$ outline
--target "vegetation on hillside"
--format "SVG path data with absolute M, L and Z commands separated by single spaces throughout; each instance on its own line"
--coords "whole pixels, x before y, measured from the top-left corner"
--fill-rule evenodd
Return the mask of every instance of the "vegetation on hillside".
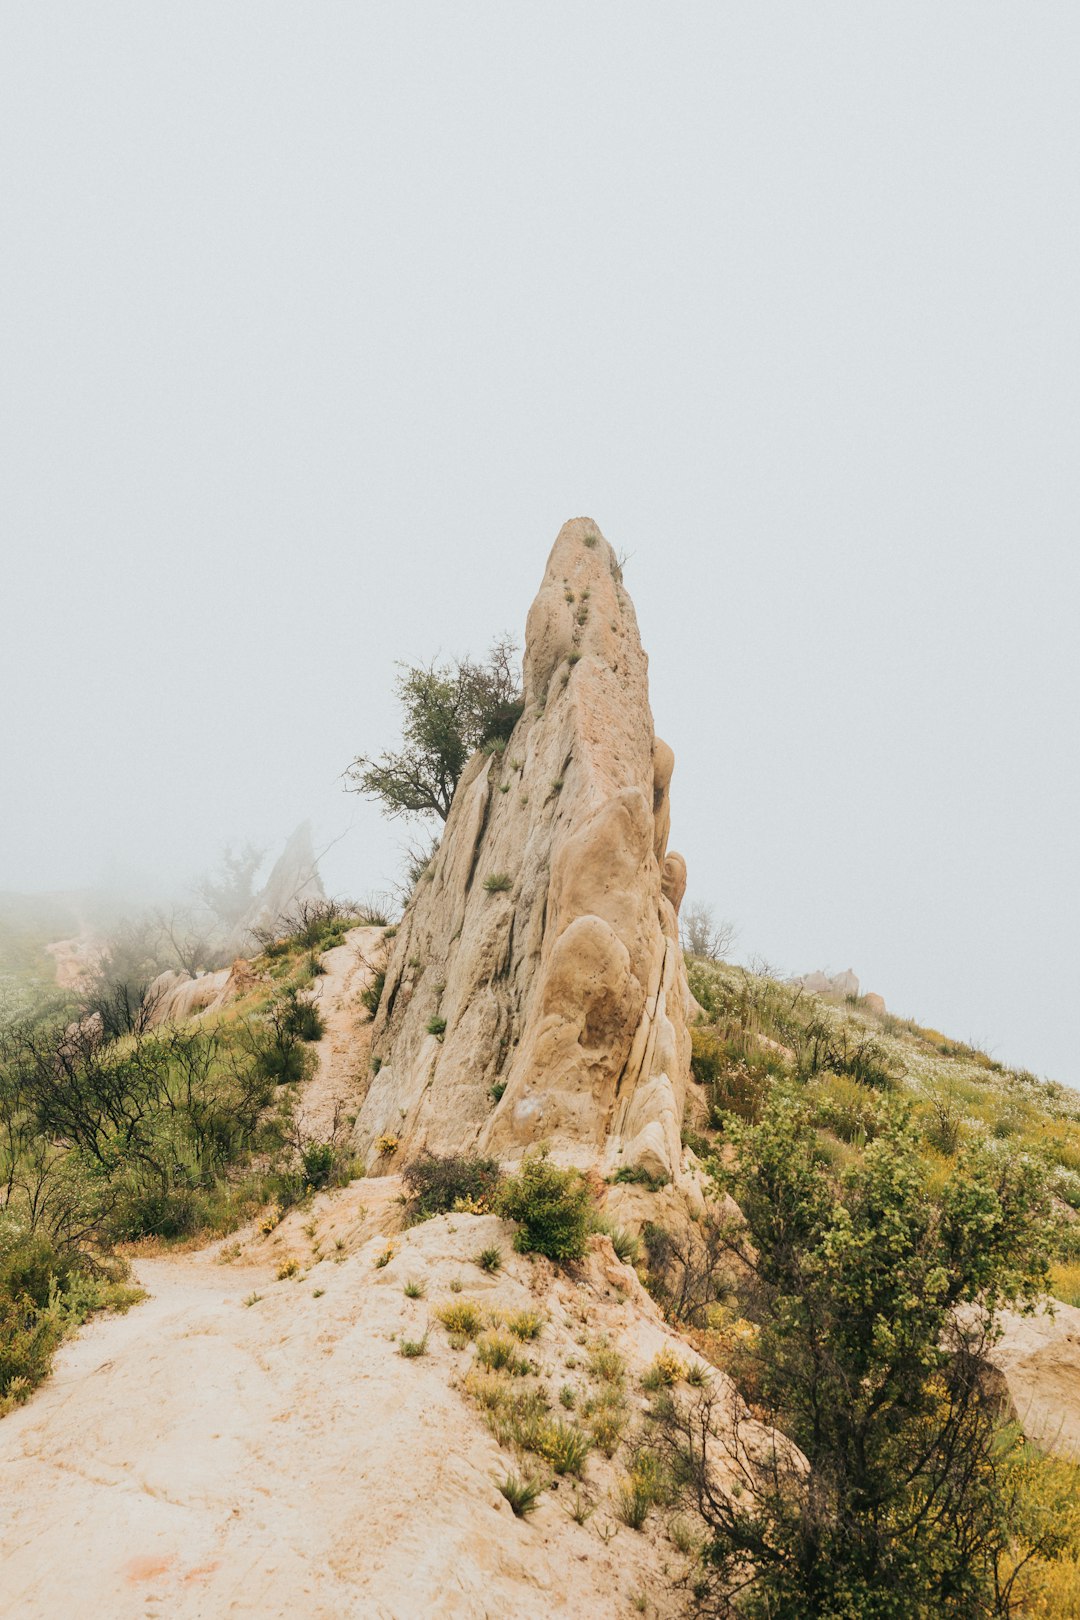
M 41 1002 L 0 1024 L 0 1404 L 24 1399 L 45 1374 L 55 1345 L 89 1310 L 123 1301 L 124 1265 L 115 1248 L 123 1243 L 186 1241 L 229 1231 L 269 1203 L 281 1211 L 318 1186 L 348 1179 L 355 1169 L 342 1143 L 308 1141 L 295 1126 L 296 1086 L 309 1075 L 322 1022 L 307 992 L 321 955 L 360 919 L 355 909 L 328 901 L 307 903 L 267 933 L 246 990 L 218 1013 L 184 1023 L 153 1026 L 138 987 L 97 982 L 80 997 Z
M 1045 1457 L 1006 1421 L 986 1368 L 1003 1308 L 1029 1309 L 1048 1285 L 1064 1293 L 1075 1246 L 1080 1100 L 1061 1087 L 998 1064 L 977 1049 L 849 1000 L 829 1000 L 711 960 L 688 958 L 688 972 L 702 1015 L 692 1030 L 694 1070 L 706 1112 L 685 1134 L 720 1191 L 734 1195 L 743 1219 L 707 1218 L 689 1236 L 647 1225 L 645 1278 L 669 1317 L 734 1381 L 744 1403 L 734 1408 L 711 1389 L 654 1403 L 651 1448 L 702 1529 L 693 1580 L 700 1614 L 721 1616 L 818 1616 L 835 1620 L 930 1620 L 932 1616 L 1080 1615 L 1080 1469 L 1068 1459 Z

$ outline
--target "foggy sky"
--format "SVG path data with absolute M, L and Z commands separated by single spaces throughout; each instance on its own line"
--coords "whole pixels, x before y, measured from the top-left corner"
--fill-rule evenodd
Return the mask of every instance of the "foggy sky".
M 690 894 L 739 922 L 739 946 L 790 972 L 851 967 L 894 1008 L 1057 1078 L 1080 1084 L 1077 913 L 1078 214 L 1080 16 L 1067 4 L 446 4 L 9 4 L 0 5 L 0 530 L 4 607 L 0 652 L 0 888 L 181 884 L 232 836 L 278 844 L 304 815 L 314 816 L 332 886 L 355 894 L 393 879 L 403 832 L 339 788 L 350 758 L 394 741 L 393 660 L 481 650 L 504 628 L 519 634 L 561 521 L 588 513 L 620 549 L 650 655 L 656 728 L 676 749 L 672 841 L 690 863 Z

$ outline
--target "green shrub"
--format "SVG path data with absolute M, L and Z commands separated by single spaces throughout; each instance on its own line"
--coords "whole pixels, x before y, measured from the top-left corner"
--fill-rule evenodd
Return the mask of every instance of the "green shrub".
M 476 1352 L 478 1363 L 492 1371 L 504 1371 L 516 1375 L 524 1375 L 530 1371 L 529 1363 L 519 1355 L 516 1341 L 513 1337 L 497 1331 L 488 1331 L 476 1340 Z
M 420 1340 L 410 1340 L 403 1337 L 399 1342 L 399 1354 L 403 1357 L 409 1359 L 420 1357 L 427 1353 L 428 1341 L 428 1335 L 426 1331 Z
M 692 1052 L 691 1063 L 693 1076 L 707 1090 L 711 1124 L 722 1125 L 724 1116 L 729 1113 L 751 1122 L 758 1117 L 773 1074 L 783 1068 L 777 1056 L 764 1050 L 739 1030 L 724 1039 L 714 1030 L 695 1025 L 691 1031 Z
M 499 1490 L 508 1501 L 516 1517 L 523 1517 L 535 1510 L 543 1490 L 543 1482 L 534 1476 L 524 1478 L 515 1474 L 509 1474 L 499 1485 Z
M 594 1221 L 595 1229 L 608 1236 L 618 1259 L 625 1264 L 634 1265 L 640 1256 L 640 1241 L 634 1234 L 601 1218 Z
M 417 1158 L 402 1171 L 402 1180 L 407 1191 L 406 1204 L 407 1217 L 413 1222 L 452 1211 L 455 1207 L 464 1208 L 473 1213 L 480 1213 L 493 1208 L 500 1180 L 500 1168 L 497 1159 L 460 1154 L 440 1155 L 428 1153 Z
M 1011 1477 L 1018 1445 L 999 1428 L 999 1403 L 979 1369 L 1003 1308 L 1028 1308 L 1045 1288 L 1054 1226 L 1044 1171 L 1032 1158 L 996 1144 L 969 1149 L 937 1191 L 911 1125 L 894 1118 L 844 1170 L 822 1171 L 809 1111 L 778 1100 L 757 1126 L 738 1129 L 732 1166 L 712 1172 L 720 1188 L 734 1195 L 746 1222 L 731 1232 L 741 1315 L 753 1325 L 750 1340 L 733 1353 L 726 1368 L 769 1432 L 786 1436 L 802 1453 L 798 1490 L 776 1489 L 777 1471 L 791 1468 L 781 1449 L 748 1462 L 745 1442 L 736 1442 L 734 1458 L 743 1487 L 737 1498 L 720 1488 L 714 1462 L 732 1431 L 727 1411 L 707 1388 L 690 1404 L 672 1399 L 656 1415 L 658 1429 L 705 1521 L 709 1537 L 702 1566 L 710 1612 L 723 1612 L 735 1599 L 759 1614 L 969 1617 L 1007 1613 L 998 1601 L 1023 1534 Z M 1048 1516 L 1036 1533 L 1055 1537 L 1060 1527 Z
M 512 889 L 513 881 L 510 875 L 503 873 L 491 874 L 485 879 L 484 888 L 488 893 L 506 892 Z
M 585 1254 L 594 1211 L 592 1196 L 584 1178 L 576 1168 L 559 1169 L 543 1153 L 526 1156 L 518 1174 L 507 1179 L 499 1195 L 499 1210 L 506 1218 L 520 1222 L 514 1245 L 522 1253 L 536 1252 L 560 1263 L 579 1259 Z
M 318 1005 L 307 997 L 301 997 L 295 988 L 290 987 L 284 994 L 284 1026 L 288 1034 L 307 1042 L 319 1041 L 324 1032 L 324 1024 Z
M 881 1128 L 885 1118 L 878 1094 L 848 1075 L 820 1074 L 808 1096 L 816 1124 L 830 1130 L 844 1142 L 862 1144 L 874 1138 Z
M 96 1310 L 125 1309 L 144 1296 L 142 1290 L 127 1285 L 127 1266 L 117 1261 L 93 1262 L 82 1252 L 58 1247 L 43 1233 L 27 1234 L 21 1226 L 0 1212 L 0 1417 L 22 1402 L 47 1378 L 55 1351 L 67 1335 Z
M 325 1187 L 331 1179 L 335 1166 L 335 1150 L 332 1143 L 310 1142 L 303 1147 L 301 1154 L 304 1178 L 308 1186 L 317 1189 Z
M 669 1183 L 670 1178 L 664 1173 L 655 1175 L 640 1165 L 626 1165 L 619 1168 L 609 1179 L 614 1184 L 628 1184 L 641 1185 L 652 1191 L 660 1190 Z
M 549 1419 L 537 1425 L 531 1436 L 532 1443 L 529 1448 L 548 1461 L 559 1475 L 569 1474 L 580 1477 L 592 1443 L 590 1436 L 575 1425 L 556 1419 Z
M 431 1034 L 441 1039 L 445 1032 L 447 1027 L 447 1020 L 443 1017 L 436 1015 L 429 1020 L 426 1026 L 427 1033 Z
M 506 1320 L 506 1324 L 509 1330 L 517 1339 L 524 1341 L 536 1339 L 542 1330 L 544 1319 L 536 1310 L 524 1308 L 509 1314 Z
M 492 1246 L 484 1249 L 475 1256 L 475 1263 L 483 1270 L 490 1273 L 500 1271 L 502 1264 L 502 1252 L 498 1247 Z

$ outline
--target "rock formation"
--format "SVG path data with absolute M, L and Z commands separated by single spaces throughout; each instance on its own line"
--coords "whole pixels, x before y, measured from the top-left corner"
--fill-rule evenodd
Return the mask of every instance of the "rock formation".
M 636 1164 L 656 1175 L 679 1176 L 680 1134 L 689 1073 L 688 992 L 676 921 L 686 882 L 685 862 L 667 849 L 672 751 L 655 736 L 648 698 L 647 661 L 616 556 L 593 522 L 580 517 L 562 527 L 527 622 L 523 713 L 504 751 L 474 755 L 460 780 L 442 841 L 405 914 L 389 964 L 372 1046 L 380 1066 L 357 1119 L 357 1147 L 373 1164 L 380 1136 L 393 1137 L 406 1152 L 480 1149 L 510 1160 L 546 1141 L 557 1159 L 612 1168 Z
M 311 822 L 305 821 L 294 830 L 270 873 L 266 883 L 228 940 L 226 954 L 231 959 L 250 949 L 253 932 L 258 929 L 273 929 L 299 905 L 308 900 L 325 899 L 325 891 L 318 869 L 318 860 L 313 848 Z
M 853 970 L 848 969 L 831 977 L 819 970 L 792 978 L 788 982 L 813 994 L 824 995 L 858 996 L 860 991 L 859 981 Z

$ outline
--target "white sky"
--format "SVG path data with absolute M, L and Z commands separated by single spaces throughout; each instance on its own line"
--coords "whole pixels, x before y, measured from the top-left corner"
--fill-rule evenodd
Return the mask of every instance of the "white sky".
M 0 888 L 55 888 L 136 876 L 164 885 L 211 861 L 227 836 L 278 842 L 308 813 L 326 840 L 347 829 L 327 863 L 337 887 L 359 893 L 394 876 L 400 832 L 336 785 L 352 754 L 394 740 L 393 660 L 481 649 L 504 627 L 519 632 L 560 522 L 586 512 L 632 557 L 626 572 L 651 658 L 656 726 L 676 749 L 673 842 L 690 861 L 691 893 L 740 923 L 740 945 L 789 971 L 852 966 L 892 1007 L 1078 1084 L 1078 682 L 1080 13 L 1068 4 L 484 4 L 7 3 L 0 5 L 0 529 L 4 610 L 0 650 Z

